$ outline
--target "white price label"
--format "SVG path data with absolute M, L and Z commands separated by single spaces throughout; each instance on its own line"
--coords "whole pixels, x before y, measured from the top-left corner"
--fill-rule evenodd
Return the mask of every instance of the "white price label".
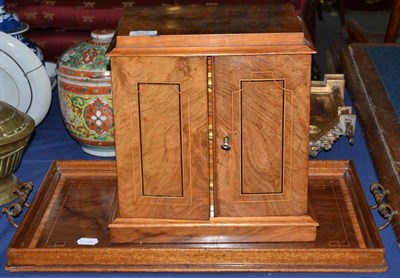
M 155 36 L 159 33 L 155 30 L 146 30 L 148 31 L 143 30 L 140 30 L 136 31 L 130 31 L 129 35 L 132 36 Z
M 97 238 L 81 238 L 77 241 L 78 245 L 91 245 L 91 246 L 95 245 L 99 242 Z

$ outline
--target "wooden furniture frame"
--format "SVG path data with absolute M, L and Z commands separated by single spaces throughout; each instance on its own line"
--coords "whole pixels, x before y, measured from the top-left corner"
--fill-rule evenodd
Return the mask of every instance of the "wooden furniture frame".
M 187 6 L 132 10 L 121 22 L 110 57 L 113 81 L 113 96 L 116 132 L 116 148 L 118 179 L 118 210 L 110 226 L 112 241 L 120 243 L 137 242 L 182 242 L 203 243 L 226 242 L 262 242 L 315 241 L 317 224 L 307 213 L 307 187 L 309 122 L 310 108 L 311 54 L 315 52 L 307 43 L 302 25 L 296 16 L 292 5 L 275 3 L 270 5 L 226 6 Z
M 394 0 L 387 26 L 384 36 L 380 39 L 380 34 L 368 34 L 368 32 L 359 26 L 357 22 L 353 20 L 349 20 L 345 22 L 344 16 L 345 10 L 345 5 L 343 0 L 337 0 L 339 8 L 341 21 L 342 25 L 346 25 L 346 29 L 350 40 L 355 43 L 380 42 L 378 41 L 381 40 L 385 43 L 395 43 L 397 37 L 400 20 L 400 0 Z
M 398 119 L 373 62 L 368 53 L 368 47 L 400 47 L 400 44 L 372 43 L 361 44 L 357 43 L 348 46 L 343 46 L 339 51 L 339 57 L 349 90 L 358 113 L 375 167 L 380 181 L 390 192 L 385 198 L 394 211 L 400 212 L 400 174 L 399 170 L 400 156 L 400 151 L 398 147 L 398 143 L 400 139 L 400 128 Z M 395 214 L 392 220 L 392 226 L 398 241 L 400 244 L 400 216 Z
M 388 25 L 386 30 L 384 42 L 387 43 L 394 43 L 396 40 L 399 25 L 400 21 L 400 0 L 395 0 L 392 8 L 390 17 Z

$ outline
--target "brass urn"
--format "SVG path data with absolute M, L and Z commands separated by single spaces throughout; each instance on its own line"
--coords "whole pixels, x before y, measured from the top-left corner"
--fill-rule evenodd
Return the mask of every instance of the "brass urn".
M 14 200 L 19 196 L 14 192 L 19 185 L 18 178 L 12 173 L 18 166 L 22 157 L 23 151 L 31 136 L 31 135 L 35 128 L 35 122 L 31 117 L 15 108 L 7 103 L 0 101 L 0 206 Z

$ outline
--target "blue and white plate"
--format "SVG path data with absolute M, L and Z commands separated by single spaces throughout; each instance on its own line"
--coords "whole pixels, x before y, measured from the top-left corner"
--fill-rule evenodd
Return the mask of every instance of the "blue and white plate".
M 44 119 L 49 109 L 51 101 L 51 86 L 49 77 L 45 67 L 39 59 L 27 46 L 17 39 L 10 35 L 0 31 L 0 100 L 4 101 L 12 105 L 21 111 L 26 113 L 32 117 L 37 125 Z

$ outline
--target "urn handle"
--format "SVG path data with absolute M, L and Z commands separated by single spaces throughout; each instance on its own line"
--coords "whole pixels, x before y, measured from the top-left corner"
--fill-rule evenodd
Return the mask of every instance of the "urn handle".
M 16 228 L 20 227 L 15 223 L 14 218 L 19 216 L 22 212 L 24 206 L 29 208 L 29 204 L 26 203 L 27 199 L 33 188 L 33 186 L 32 182 L 24 182 L 26 183 L 21 183 L 15 190 L 15 194 L 17 194 L 19 198 L 19 202 L 13 203 L 11 204 L 7 207 L 3 208 L 1 212 L 5 214 L 6 214 L 8 220 L 10 224 Z

